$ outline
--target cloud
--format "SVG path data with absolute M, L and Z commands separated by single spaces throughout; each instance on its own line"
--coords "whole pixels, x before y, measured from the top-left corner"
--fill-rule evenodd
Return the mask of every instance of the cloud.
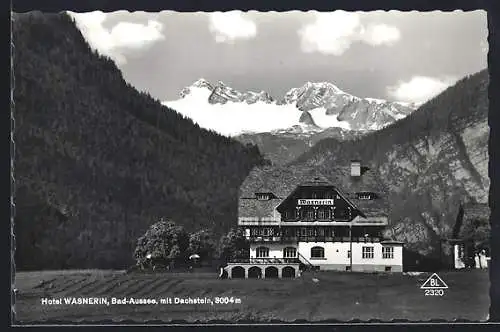
M 399 101 L 414 102 L 418 104 L 425 102 L 436 96 L 447 88 L 455 83 L 457 79 L 449 77 L 441 79 L 423 76 L 413 76 L 409 81 L 399 83 L 399 84 L 387 88 L 387 94 L 391 97 Z
M 365 27 L 361 22 L 359 13 L 340 11 L 336 11 L 331 13 L 316 13 L 315 21 L 300 28 L 298 34 L 301 41 L 301 47 L 304 52 L 308 53 L 317 52 L 339 56 L 349 49 L 354 42 L 362 42 L 374 46 L 387 45 L 391 45 L 399 40 L 401 36 L 399 31 L 396 27 L 383 24 L 373 24 Z
M 400 32 L 396 27 L 383 24 L 377 24 L 375 25 L 370 25 L 367 29 L 362 31 L 360 35 L 360 39 L 364 42 L 373 46 L 387 45 L 391 45 L 397 42 L 401 37 Z
M 214 34 L 217 43 L 232 43 L 238 39 L 249 39 L 254 38 L 257 34 L 257 28 L 255 23 L 251 20 L 242 16 L 241 12 L 235 11 L 228 12 L 221 12 L 211 13 L 209 19 L 210 20 L 209 27 L 210 31 Z
M 78 27 L 91 47 L 97 50 L 102 54 L 110 57 L 118 64 L 123 64 L 127 62 L 125 54 L 130 50 L 134 50 L 146 48 L 158 41 L 164 39 L 162 32 L 163 27 L 161 23 L 150 19 L 147 24 L 143 24 L 126 22 L 120 22 L 109 29 L 103 26 L 108 14 L 97 11 L 86 13 L 78 13 L 68 12 L 74 19 Z

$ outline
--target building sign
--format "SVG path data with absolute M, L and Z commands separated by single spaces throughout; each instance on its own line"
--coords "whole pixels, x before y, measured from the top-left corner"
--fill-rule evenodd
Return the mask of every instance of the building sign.
M 298 205 L 334 205 L 334 200 L 332 199 L 298 199 Z

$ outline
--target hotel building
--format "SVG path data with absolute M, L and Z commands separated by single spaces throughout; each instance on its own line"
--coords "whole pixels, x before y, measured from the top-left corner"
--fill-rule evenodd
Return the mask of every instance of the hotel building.
M 320 175 L 315 169 L 294 167 L 278 168 L 255 168 L 241 186 L 238 209 L 238 225 L 242 230 L 250 243 L 250 253 L 248 258 L 230 262 L 225 268 L 229 278 L 262 278 L 297 277 L 300 270 L 306 269 L 369 272 L 402 272 L 403 243 L 384 238 L 382 234 L 389 221 L 389 205 L 382 186 L 379 182 L 375 172 L 361 165 L 361 161 L 352 161 L 350 165 L 329 170 Z

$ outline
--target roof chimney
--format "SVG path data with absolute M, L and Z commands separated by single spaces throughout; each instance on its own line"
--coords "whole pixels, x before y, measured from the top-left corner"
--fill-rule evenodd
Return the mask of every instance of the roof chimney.
M 352 160 L 351 163 L 351 176 L 354 177 L 360 177 L 361 175 L 361 161 L 359 160 Z

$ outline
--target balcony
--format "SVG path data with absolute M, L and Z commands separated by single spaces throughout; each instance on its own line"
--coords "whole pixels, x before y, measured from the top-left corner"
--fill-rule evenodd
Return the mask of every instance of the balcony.
M 293 236 L 282 236 L 281 239 L 281 243 L 295 243 L 299 241 L 299 237 Z
M 232 264 L 236 263 L 245 264 L 272 264 L 276 265 L 283 264 L 297 264 L 301 261 L 297 258 L 246 258 L 244 259 L 237 259 L 231 260 Z
M 371 243 L 381 242 L 379 237 L 354 237 L 353 235 L 352 240 L 352 242 Z M 348 237 L 343 236 L 345 237 L 335 237 L 334 240 L 336 242 L 350 242 L 350 237 L 346 236 Z
M 265 217 L 239 217 L 238 220 L 238 225 L 243 226 L 250 226 L 254 225 L 261 226 L 274 225 L 278 225 L 281 223 L 281 219 L 279 218 Z
M 257 243 L 296 243 L 300 241 L 307 242 L 350 242 L 351 238 L 348 236 L 290 236 L 248 236 L 247 238 L 250 242 Z M 367 243 L 375 243 L 380 242 L 380 237 L 364 237 L 352 236 L 352 242 Z
M 338 217 L 340 218 L 332 218 L 334 219 L 326 218 L 282 218 L 281 220 L 286 223 L 293 222 L 312 223 L 317 222 L 328 223 L 345 222 L 349 222 L 349 218 L 342 218 Z
M 279 236 L 247 236 L 247 239 L 251 242 L 281 242 L 281 237 Z
M 325 236 L 302 236 L 298 239 L 301 241 L 308 242 L 333 242 L 334 238 L 333 237 Z
M 275 243 L 296 243 L 299 239 L 298 237 L 288 236 L 247 236 L 247 239 L 251 242 L 256 243 L 268 243 L 266 242 Z

